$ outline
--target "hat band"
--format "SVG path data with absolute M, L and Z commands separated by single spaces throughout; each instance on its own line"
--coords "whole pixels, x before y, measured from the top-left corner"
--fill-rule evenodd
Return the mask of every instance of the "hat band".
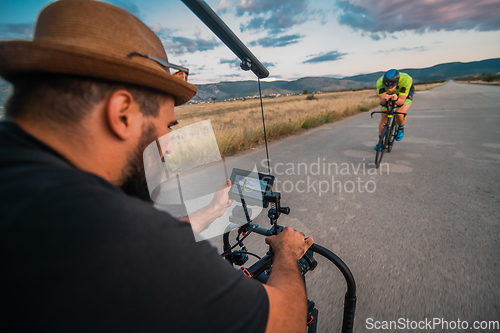
M 129 54 L 128 54 L 126 58 L 130 59 L 134 56 L 139 56 L 147 58 L 156 62 L 162 66 L 164 68 L 171 68 L 176 69 L 181 72 L 185 73 L 186 80 L 187 82 L 187 75 L 189 74 L 189 70 L 188 68 L 173 64 L 170 63 L 161 59 L 151 56 L 150 55 L 138 52 L 133 52 Z

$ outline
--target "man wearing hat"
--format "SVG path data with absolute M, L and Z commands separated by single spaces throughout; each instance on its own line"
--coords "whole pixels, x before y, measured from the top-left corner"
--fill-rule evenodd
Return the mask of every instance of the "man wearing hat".
M 195 95 L 197 89 L 187 82 L 187 69 L 169 63 L 161 42 L 151 30 L 128 12 L 108 4 L 87 0 L 63 0 L 50 5 L 40 13 L 33 41 L 0 42 L 0 75 L 14 85 L 14 91 L 6 106 L 6 120 L 0 122 L 0 252 L 0 327 L 16 331 L 85 332 L 97 331 L 140 332 L 158 331 L 177 332 L 304 332 L 306 323 L 306 290 L 296 262 L 314 241 L 287 227 L 279 235 L 265 238 L 275 252 L 273 271 L 266 286 L 227 265 L 207 242 L 196 242 L 189 225 L 155 209 L 143 199 L 148 199 L 142 155 L 147 145 L 168 132 L 176 121 L 173 107 L 185 103 Z M 178 69 L 178 73 L 170 74 L 170 68 Z

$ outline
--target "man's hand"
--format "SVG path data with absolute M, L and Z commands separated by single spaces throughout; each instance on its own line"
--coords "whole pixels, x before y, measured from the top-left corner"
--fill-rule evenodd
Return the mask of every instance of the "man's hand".
M 228 194 L 231 187 L 231 181 L 228 179 L 225 184 L 220 187 L 216 192 L 209 206 L 213 213 L 213 217 L 218 218 L 224 215 L 226 208 L 230 207 L 234 200 L 230 200 Z
M 226 179 L 226 183 L 217 189 L 209 205 L 206 206 L 191 214 L 187 217 L 182 218 L 179 220 L 191 223 L 192 228 L 195 232 L 200 233 L 210 225 L 213 221 L 225 214 L 226 208 L 231 206 L 234 200 L 230 200 L 228 194 L 231 187 L 231 181 Z
M 282 232 L 277 235 L 271 236 L 265 238 L 265 242 L 271 246 L 276 256 L 280 256 L 285 255 L 292 258 L 294 260 L 299 260 L 306 252 L 309 248 L 314 242 L 313 238 L 309 237 L 305 238 L 304 233 L 296 231 L 289 227 L 285 227 Z
M 270 307 L 266 333 L 286 332 L 287 333 L 300 333 L 306 331 L 307 305 L 307 300 L 305 287 L 303 278 L 299 271 L 297 261 L 304 255 L 307 250 L 313 243 L 313 238 L 309 237 L 305 238 L 303 233 L 295 231 L 291 228 L 287 227 L 278 235 L 266 237 L 265 242 L 271 246 L 274 252 L 274 257 L 273 268 L 268 281 L 264 286 L 268 295 Z
M 386 94 L 384 97 L 385 101 L 392 100 L 390 99 L 395 100 L 399 99 L 398 98 L 398 95 L 394 94 Z

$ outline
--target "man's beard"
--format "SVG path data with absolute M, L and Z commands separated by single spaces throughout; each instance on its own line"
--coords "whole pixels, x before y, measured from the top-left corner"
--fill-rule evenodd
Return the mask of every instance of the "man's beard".
M 152 202 L 148 189 L 143 159 L 143 155 L 144 151 L 148 145 L 157 139 L 157 131 L 152 123 L 143 125 L 143 130 L 138 144 L 136 148 L 128 158 L 127 161 L 127 165 L 124 170 L 123 177 L 124 181 L 120 187 L 126 194 L 133 196 L 150 203 Z

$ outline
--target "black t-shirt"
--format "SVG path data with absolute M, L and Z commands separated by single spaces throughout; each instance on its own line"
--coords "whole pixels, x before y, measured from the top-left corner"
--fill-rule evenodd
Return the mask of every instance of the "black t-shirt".
M 76 168 L 51 148 L 29 135 L 12 122 L 2 121 L 0 125 L 0 332 L 7 327 L 14 327 L 13 331 L 88 332 L 264 332 L 267 323 L 269 304 L 264 287 L 257 281 L 246 277 L 223 260 L 207 241 L 195 242 L 190 225 L 153 208 L 145 202 L 128 196 L 104 179 Z

